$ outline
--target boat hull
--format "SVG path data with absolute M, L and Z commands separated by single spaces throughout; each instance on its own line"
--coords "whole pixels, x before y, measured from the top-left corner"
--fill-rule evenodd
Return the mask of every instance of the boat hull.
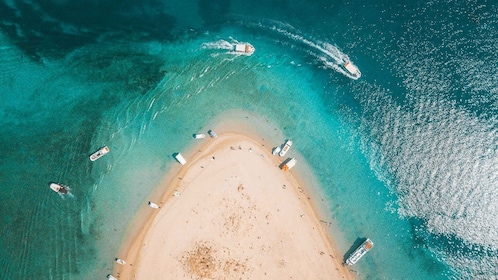
M 95 161 L 108 153 L 111 150 L 107 147 L 109 146 L 105 146 L 99 149 L 99 150 L 95 152 L 89 157 L 91 161 Z
M 208 133 L 210 136 L 210 137 L 215 138 L 217 138 L 217 133 L 215 131 L 211 130 L 209 130 Z
M 160 207 L 156 204 L 150 201 L 148 202 L 148 206 L 154 209 L 159 209 Z
M 350 74 L 357 79 L 358 78 L 361 76 L 361 72 L 359 71 L 358 67 L 353 64 L 349 61 L 343 65 L 343 66 L 346 71 Z
M 279 151 L 279 156 L 283 157 L 288 151 L 292 145 L 293 142 L 291 140 L 287 140 L 284 145 L 284 146 L 280 152 Z
M 248 55 L 252 55 L 255 51 L 255 49 L 252 45 L 248 44 L 235 44 L 234 47 L 234 51 L 238 53 L 243 53 Z
M 350 266 L 353 265 L 360 259 L 372 248 L 373 248 L 373 242 L 369 239 L 368 239 L 362 243 L 347 259 L 346 262 L 346 264 Z
M 60 184 L 55 183 L 51 183 L 50 186 L 51 189 L 55 192 L 63 194 L 67 194 L 68 192 L 68 188 Z

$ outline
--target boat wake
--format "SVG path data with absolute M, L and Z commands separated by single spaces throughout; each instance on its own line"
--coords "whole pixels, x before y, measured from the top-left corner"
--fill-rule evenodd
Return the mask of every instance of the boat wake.
M 211 42 L 203 43 L 202 46 L 203 49 L 208 49 L 227 50 L 231 50 L 233 49 L 233 45 L 229 42 L 225 40 L 221 39 L 220 40 L 213 42 Z
M 58 194 L 61 198 L 65 200 L 66 199 L 74 199 L 74 196 L 69 190 L 67 194 L 58 193 Z
M 224 53 L 235 55 L 242 55 L 249 56 L 253 54 L 251 53 L 242 52 L 238 51 L 235 51 L 235 45 L 239 44 L 248 45 L 252 47 L 252 45 L 246 42 L 240 42 L 235 39 L 231 37 L 230 36 L 230 41 L 225 40 L 221 39 L 217 41 L 211 42 L 207 42 L 202 44 L 202 49 L 217 50 L 226 50 L 226 52 Z
M 350 62 L 350 58 L 336 46 L 330 43 L 317 40 L 299 34 L 300 32 L 290 25 L 276 21 L 272 21 L 272 26 L 267 29 L 278 33 L 295 42 L 306 46 L 306 52 L 317 60 L 324 68 L 333 70 L 344 75 L 345 76 L 354 80 L 356 80 L 362 75 L 353 75 L 344 69 L 343 66 L 346 62 Z M 261 23 L 258 27 L 264 27 Z

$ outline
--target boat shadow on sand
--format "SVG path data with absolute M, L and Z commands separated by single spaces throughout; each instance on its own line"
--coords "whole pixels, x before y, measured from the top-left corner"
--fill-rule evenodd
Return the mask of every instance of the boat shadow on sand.
M 346 261 L 351 254 L 367 240 L 367 238 L 364 238 L 358 237 L 353 243 L 346 253 L 343 256 L 342 264 L 346 264 Z

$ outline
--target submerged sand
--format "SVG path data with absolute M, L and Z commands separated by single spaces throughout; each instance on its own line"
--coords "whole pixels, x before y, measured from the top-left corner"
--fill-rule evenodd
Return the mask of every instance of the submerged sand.
M 160 186 L 165 192 L 162 198 L 155 202 L 162 207 L 156 210 L 147 208 L 151 216 L 136 236 L 131 237 L 121 257 L 127 261 L 127 265 L 115 267 L 114 275 L 122 279 L 354 279 L 353 275 L 342 265 L 320 220 L 298 181 L 292 175 L 292 171 L 282 171 L 279 166 L 285 158 L 272 155 L 269 148 L 246 136 L 234 133 L 221 135 L 215 139 L 205 139 L 206 145 L 186 159 L 187 163 L 178 173 Z

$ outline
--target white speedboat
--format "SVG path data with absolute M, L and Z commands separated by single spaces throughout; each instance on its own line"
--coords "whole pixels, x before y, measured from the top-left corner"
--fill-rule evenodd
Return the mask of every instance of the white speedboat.
M 67 194 L 69 189 L 61 184 L 55 183 L 51 183 L 50 186 L 50 188 L 54 191 L 58 193 L 65 194 Z
M 211 130 L 209 130 L 208 133 L 212 138 L 217 138 L 217 133 L 215 131 Z
M 123 259 L 117 258 L 115 259 L 116 263 L 117 263 L 121 265 L 125 265 L 126 263 Z
M 148 206 L 155 209 L 159 209 L 160 207 L 156 204 L 150 201 L 148 202 Z
M 289 170 L 296 165 L 297 160 L 294 158 L 292 158 L 288 160 L 282 165 L 281 169 L 284 171 L 288 171 Z
M 195 134 L 192 136 L 196 139 L 201 139 L 205 138 L 205 134 Z
M 185 165 L 186 163 L 186 161 L 184 157 L 179 153 L 175 153 L 174 156 L 177 161 L 182 165 Z
M 243 53 L 248 55 L 252 55 L 255 51 L 255 48 L 251 45 L 247 43 L 237 43 L 239 44 L 234 44 L 234 51 L 238 53 Z
M 292 145 L 293 142 L 290 139 L 286 141 L 283 148 L 282 149 L 279 153 L 279 156 L 283 157 L 288 151 Z
M 369 239 L 368 238 L 347 258 L 346 263 L 348 265 L 352 265 L 354 264 L 362 257 L 372 248 L 373 248 L 373 242 Z
M 358 67 L 354 65 L 354 64 L 349 61 L 347 61 L 343 66 L 351 75 L 357 79 L 358 78 L 361 76 L 361 72 L 359 71 Z
M 278 146 L 274 148 L 272 152 L 272 155 L 277 155 L 281 150 L 281 146 Z
M 90 160 L 93 161 L 94 161 L 100 158 L 109 152 L 111 150 L 107 147 L 109 146 L 105 146 L 99 149 L 99 150 L 95 152 L 91 155 L 90 156 Z
M 107 279 L 112 280 L 119 280 L 117 278 L 110 274 L 108 274 L 107 277 Z

